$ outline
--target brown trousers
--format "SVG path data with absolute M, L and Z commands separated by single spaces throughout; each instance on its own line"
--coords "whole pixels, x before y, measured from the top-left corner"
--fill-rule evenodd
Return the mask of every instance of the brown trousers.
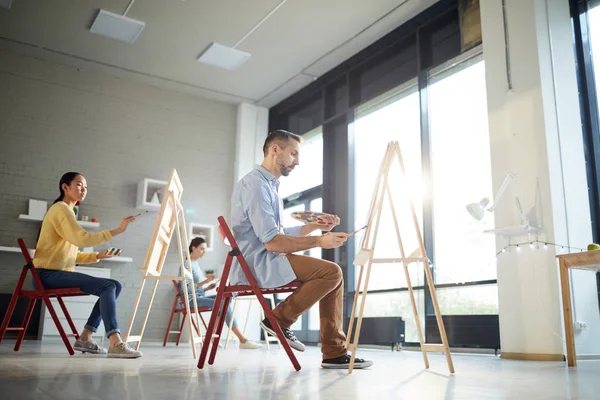
M 277 306 L 273 311 L 276 318 L 283 328 L 289 328 L 299 317 L 310 309 L 315 303 L 319 302 L 320 330 L 320 339 L 322 346 L 323 359 L 335 358 L 348 353 L 345 345 L 346 337 L 343 330 L 343 278 L 341 268 L 336 264 L 332 262 L 301 255 L 287 254 L 288 259 L 297 277 L 303 283 L 300 287 Z

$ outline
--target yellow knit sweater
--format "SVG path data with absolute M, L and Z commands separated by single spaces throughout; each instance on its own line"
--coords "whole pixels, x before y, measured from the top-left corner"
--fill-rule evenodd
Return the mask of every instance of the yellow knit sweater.
M 43 220 L 33 262 L 36 268 L 70 271 L 74 271 L 75 264 L 88 264 L 97 262 L 97 253 L 83 253 L 78 251 L 78 247 L 92 247 L 111 240 L 112 236 L 108 230 L 95 233 L 86 232 L 78 223 L 73 211 L 65 202 L 59 201 L 50 207 Z

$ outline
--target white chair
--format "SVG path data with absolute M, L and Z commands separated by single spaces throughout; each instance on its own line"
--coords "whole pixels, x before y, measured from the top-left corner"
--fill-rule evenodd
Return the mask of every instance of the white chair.
M 243 297 L 234 297 L 233 302 L 232 313 L 232 317 L 229 325 L 228 326 L 229 329 L 227 334 L 225 343 L 224 348 L 226 349 L 230 339 L 231 331 L 232 327 L 231 325 L 235 316 L 237 303 L 239 301 L 249 301 L 246 317 L 244 325 L 242 332 L 245 335 L 252 305 L 254 304 L 253 301 L 259 300 L 254 296 L 245 296 Z M 280 349 L 281 345 L 278 338 L 274 336 L 269 335 L 267 331 L 263 329 L 267 349 L 270 349 L 270 342 L 277 342 Z M 264 294 L 264 298 L 270 302 L 271 310 L 275 307 L 274 294 Z M 264 311 L 258 303 L 262 321 L 265 318 Z

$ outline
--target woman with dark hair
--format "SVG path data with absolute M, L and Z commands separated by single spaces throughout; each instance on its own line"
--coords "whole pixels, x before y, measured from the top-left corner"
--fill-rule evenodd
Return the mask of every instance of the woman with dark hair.
M 108 241 L 125 231 L 130 223 L 136 219 L 131 216 L 123 218 L 118 228 L 94 233 L 87 232 L 78 224 L 73 210 L 76 203 L 84 200 L 87 193 L 87 183 L 82 174 L 75 172 L 70 172 L 63 175 L 59 184 L 60 195 L 44 216 L 33 261 L 44 287 L 48 289 L 71 287 L 79 287 L 83 292 L 99 297 L 79 338 L 75 341 L 74 350 L 97 354 L 107 354 L 107 357 L 120 358 L 136 358 L 142 356 L 141 352 L 131 349 L 121 338 L 116 316 L 116 300 L 121 290 L 121 285 L 117 280 L 94 277 L 86 274 L 74 272 L 75 264 L 90 264 L 112 256 L 106 253 L 83 253 L 78 251 L 78 247 L 92 247 Z M 97 344 L 92 337 L 102 320 L 110 343 L 108 352 Z
M 211 283 L 205 287 L 203 286 L 214 279 L 214 274 L 205 275 L 197 261 L 205 255 L 206 247 L 206 240 L 200 237 L 196 237 L 191 242 L 189 246 L 191 261 L 191 268 L 194 282 L 196 287 L 192 289 L 190 280 L 186 279 L 188 295 L 188 300 L 191 308 L 193 308 L 193 297 L 195 294 L 197 307 L 213 307 L 216 295 L 206 296 L 205 291 L 210 290 L 216 287 L 216 283 Z M 237 327 L 237 323 L 234 318 L 231 326 L 232 332 L 236 335 L 240 342 L 240 349 L 256 349 L 261 347 L 261 344 L 248 340 Z M 227 326 L 230 326 L 232 315 L 232 309 L 230 304 L 226 314 L 226 320 Z M 179 282 L 181 293 L 183 293 L 182 281 Z M 184 266 L 188 268 L 187 259 Z

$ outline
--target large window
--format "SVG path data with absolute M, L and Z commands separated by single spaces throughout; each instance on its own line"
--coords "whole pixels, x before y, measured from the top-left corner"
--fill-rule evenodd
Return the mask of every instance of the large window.
M 600 0 L 570 0 L 570 2 L 578 78 L 578 84 L 585 156 L 592 231 L 594 243 L 600 241 L 600 211 L 597 206 L 600 196 L 600 96 Z M 600 271 L 596 276 L 598 291 L 598 299 L 600 302 Z
M 596 95 L 600 94 L 600 76 L 598 75 L 600 72 L 600 1 L 590 1 L 590 8 L 588 12 L 589 25 L 590 41 L 589 43 L 591 48 L 592 62 L 594 67 L 595 77 L 595 83 Z
M 594 243 L 600 241 L 600 211 L 597 206 L 600 196 L 600 102 L 599 98 L 600 92 L 600 0 L 569 0 L 571 11 L 574 45 L 576 61 L 581 117 L 585 157 L 585 163 L 588 186 L 592 231 Z M 600 282 L 600 274 L 598 274 L 598 282 Z M 600 283 L 598 293 L 600 299 Z
M 495 236 L 482 231 L 495 228 L 493 218 L 485 219 L 483 223 L 475 220 L 465 210 L 466 204 L 484 197 L 492 198 L 491 163 L 484 62 L 478 55 L 453 67 L 433 72 L 430 77 L 428 91 L 428 104 L 432 187 L 434 258 L 435 284 L 459 284 L 467 282 L 492 281 L 497 279 Z M 497 285 L 441 288 L 437 289 L 438 301 L 443 314 L 498 314 Z
M 353 128 L 354 132 L 355 184 L 355 229 L 362 227 L 367 222 L 376 181 L 387 146 L 390 141 L 398 141 L 401 149 L 405 170 L 402 177 L 398 163 L 394 163 L 389 175 L 390 190 L 395 206 L 404 249 L 406 256 L 419 247 L 407 200 L 410 196 L 414 204 L 421 228 L 422 226 L 423 204 L 423 186 L 421 170 L 421 139 L 419 93 L 415 82 L 411 82 L 358 108 Z M 409 342 L 418 342 L 417 327 L 412 309 L 408 290 L 398 292 L 378 293 L 369 294 L 364 313 L 367 317 L 378 317 L 401 316 L 405 322 L 405 340 Z M 390 207 L 386 196 L 379 224 L 374 256 L 378 258 L 401 257 Z M 406 288 L 407 284 L 402 264 L 372 264 L 368 291 L 402 288 Z M 422 265 L 413 264 L 409 266 L 412 286 L 423 285 L 423 276 Z M 415 290 L 416 300 L 420 308 L 424 305 L 423 290 Z M 355 251 L 359 252 L 364 236 L 364 232 L 356 238 Z M 421 324 L 425 323 L 423 309 L 420 309 Z M 355 267 L 355 276 L 358 277 L 360 267 Z M 356 277 L 355 288 L 358 281 Z
M 389 181 L 399 222 L 404 250 L 407 255 L 418 248 L 409 208 L 404 200 L 408 196 L 413 202 L 421 229 L 426 222 L 432 239 L 428 254 L 433 261 L 435 284 L 443 286 L 436 289 L 442 314 L 494 314 L 498 313 L 495 237 L 482 231 L 495 228 L 491 217 L 483 222 L 475 221 L 466 211 L 466 204 L 485 197 L 492 197 L 491 164 L 484 63 L 478 55 L 434 69 L 428 74 L 426 90 L 419 92 L 416 81 L 410 82 L 357 108 L 355 122 L 349 129 L 353 131 L 354 144 L 355 208 L 355 229 L 366 223 L 382 158 L 390 141 L 398 141 L 404 162 L 405 180 L 401 179 L 399 168 L 392 168 Z M 373 264 L 371 273 L 368 298 L 365 310 L 365 316 L 402 316 L 406 325 L 406 342 L 418 342 L 416 325 L 402 265 L 396 264 Z M 375 257 L 400 257 L 391 211 L 386 199 L 382 212 L 375 250 Z M 424 272 L 421 265 L 411 264 L 409 268 L 421 319 L 420 323 L 424 325 L 424 308 L 431 314 L 430 297 L 424 288 Z M 361 249 L 363 234 L 356 239 L 355 254 Z M 355 267 L 355 289 L 358 279 L 359 267 Z M 430 200 L 430 208 L 424 208 L 425 198 Z M 426 126 L 421 125 L 425 116 L 428 122 Z M 430 180 L 423 180 L 427 171 Z M 424 148 L 428 157 L 423 160 Z
M 420 226 L 422 226 L 422 209 L 421 143 L 419 97 L 416 85 L 412 83 L 361 107 L 357 112 L 357 117 L 354 124 L 355 178 L 355 230 L 366 224 L 377 177 L 384 154 L 390 141 L 398 141 L 404 161 L 406 182 L 399 177 L 400 170 L 396 162 L 389 175 L 390 188 L 398 216 L 399 229 L 403 235 L 402 239 L 405 253 L 410 254 L 418 247 L 417 240 L 410 215 L 405 215 L 410 208 L 397 206 L 398 204 L 407 205 L 403 200 L 407 199 L 406 194 L 410 195 L 414 203 Z M 386 197 L 380 220 L 375 249 L 375 257 L 382 258 L 400 257 L 396 233 L 388 201 Z M 369 290 L 398 288 L 407 286 L 404 272 L 399 264 L 377 264 L 372 267 L 369 285 Z M 410 268 L 412 285 L 417 285 L 422 274 L 416 266 Z M 356 239 L 355 250 L 359 252 L 364 234 L 364 230 Z M 355 267 L 357 275 L 359 267 Z
M 428 94 L 429 103 L 430 155 L 431 163 L 435 278 L 436 284 L 487 280 L 496 279 L 495 238 L 493 234 L 483 234 L 484 229 L 494 229 L 493 218 L 484 219 L 483 223 L 475 220 L 466 211 L 465 206 L 484 197 L 492 198 L 491 164 L 487 109 L 484 62 L 478 57 L 433 75 L 430 79 Z

